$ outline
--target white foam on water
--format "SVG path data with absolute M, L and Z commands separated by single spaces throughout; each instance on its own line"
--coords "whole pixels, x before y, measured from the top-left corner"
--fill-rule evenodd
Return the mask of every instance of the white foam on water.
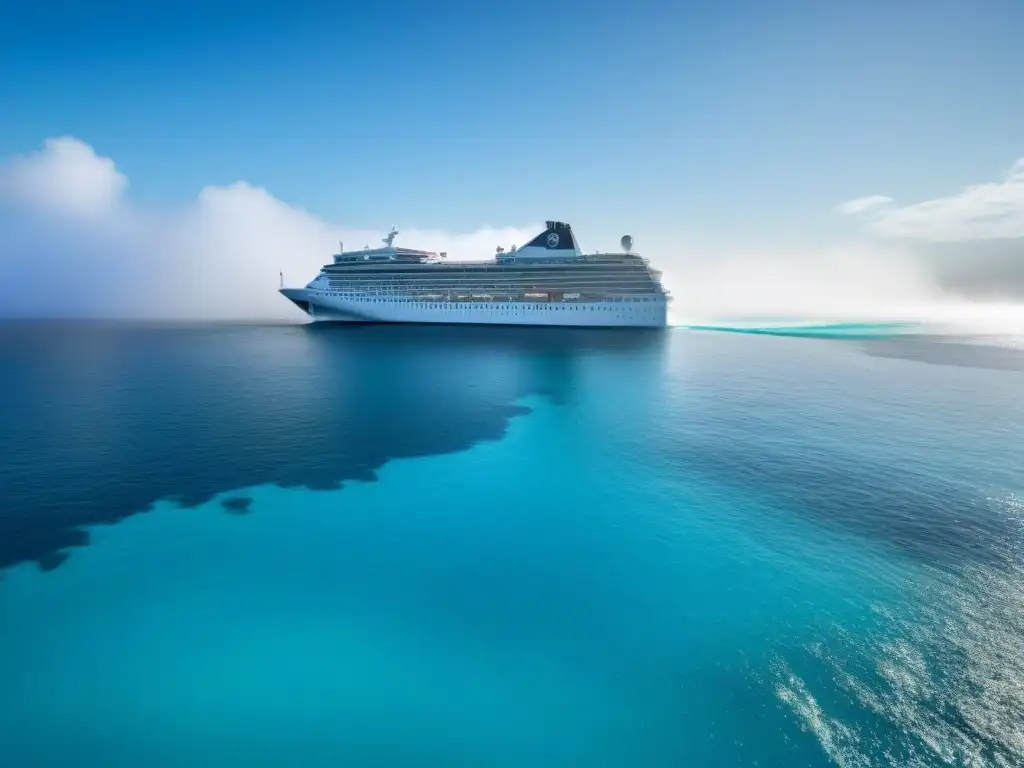
M 803 680 L 783 666 L 779 671 L 781 681 L 776 684 L 776 694 L 779 700 L 796 715 L 803 729 L 811 733 L 818 741 L 824 751 L 833 762 L 841 768 L 868 768 L 871 764 L 867 756 L 860 750 L 860 737 L 852 728 L 835 718 L 828 716 L 808 689 Z

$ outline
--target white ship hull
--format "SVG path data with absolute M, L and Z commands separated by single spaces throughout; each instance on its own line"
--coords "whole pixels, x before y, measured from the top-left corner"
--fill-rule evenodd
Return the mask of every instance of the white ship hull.
M 663 297 L 644 302 L 614 301 L 593 302 L 565 301 L 535 303 L 512 301 L 507 302 L 487 301 L 422 301 L 383 297 L 379 298 L 345 299 L 331 295 L 326 291 L 304 288 L 282 289 L 281 293 L 304 309 L 314 322 L 369 323 L 471 324 L 589 327 L 665 327 L 667 323 L 667 303 Z

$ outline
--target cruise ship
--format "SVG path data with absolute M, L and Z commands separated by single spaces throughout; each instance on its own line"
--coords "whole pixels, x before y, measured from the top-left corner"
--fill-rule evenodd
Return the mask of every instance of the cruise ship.
M 383 239 L 384 247 L 338 252 L 304 288 L 287 288 L 282 284 L 279 292 L 315 321 L 354 323 L 415 323 L 611 327 L 665 327 L 669 294 L 662 286 L 660 273 L 632 250 L 632 239 L 628 235 L 621 238 L 622 253 L 582 253 L 569 223 L 547 221 L 545 230 L 521 247 L 497 248 L 493 259 L 477 261 L 448 261 L 445 254 L 394 246 L 396 227 Z

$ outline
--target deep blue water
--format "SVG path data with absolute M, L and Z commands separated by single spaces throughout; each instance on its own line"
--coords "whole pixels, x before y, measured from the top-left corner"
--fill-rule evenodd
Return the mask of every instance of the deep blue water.
M 925 337 L 890 328 L 812 328 L 798 334 L 468 328 L 178 327 L 6 324 L 0 335 L 0 766 L 720 766 L 1024 765 L 1024 352 L 961 339 Z

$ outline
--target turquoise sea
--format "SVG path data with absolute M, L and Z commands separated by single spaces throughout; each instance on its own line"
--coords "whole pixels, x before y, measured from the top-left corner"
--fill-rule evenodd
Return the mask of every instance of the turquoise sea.
M 1024 766 L 1024 347 L 904 326 L 678 328 L 660 332 L 452 327 L 154 326 L 8 323 L 0 332 L 0 766 L 409 766 Z

